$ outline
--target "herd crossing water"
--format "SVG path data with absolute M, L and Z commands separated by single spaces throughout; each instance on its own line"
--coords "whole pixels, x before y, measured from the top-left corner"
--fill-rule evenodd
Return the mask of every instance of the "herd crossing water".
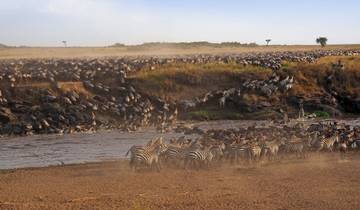
M 103 131 L 95 133 L 70 134 L 66 135 L 39 135 L 24 137 L 0 138 L 0 169 L 26 168 L 29 167 L 43 167 L 53 165 L 71 164 L 102 161 L 107 160 L 115 160 L 125 158 L 125 154 L 132 145 L 145 145 L 151 139 L 162 136 L 167 141 L 173 138 L 183 137 L 182 133 L 171 132 L 163 134 L 158 133 L 155 128 L 147 128 L 139 131 L 130 133 L 118 131 Z M 231 129 L 244 128 L 254 124 L 254 121 L 218 121 L 214 122 L 209 122 L 195 123 L 196 127 L 204 130 L 217 129 Z M 352 125 L 360 125 L 360 120 L 348 120 L 343 122 Z M 267 126 L 268 124 L 265 120 L 256 122 L 258 127 Z M 195 138 L 199 135 L 194 134 L 185 136 L 188 138 Z

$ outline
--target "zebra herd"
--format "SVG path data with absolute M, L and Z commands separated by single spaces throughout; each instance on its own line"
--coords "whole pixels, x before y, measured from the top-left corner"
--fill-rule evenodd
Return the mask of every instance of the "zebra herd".
M 331 152 L 338 151 L 344 153 L 351 149 L 360 149 L 360 130 L 358 127 L 349 130 L 349 127 L 340 128 L 337 124 L 320 124 L 305 126 L 300 124 L 293 127 L 280 127 L 260 128 L 250 127 L 246 129 L 210 130 L 206 131 L 198 139 L 190 139 L 183 136 L 179 138 L 170 139 L 167 144 L 162 137 L 150 140 L 145 146 L 132 146 L 129 150 L 126 155 L 130 155 L 130 167 L 135 170 L 142 168 L 155 169 L 159 172 L 163 165 L 185 169 L 200 169 L 220 165 L 227 162 L 233 164 L 252 164 L 264 160 L 272 161 L 281 159 L 287 156 L 293 156 L 297 158 L 306 158 L 310 152 Z

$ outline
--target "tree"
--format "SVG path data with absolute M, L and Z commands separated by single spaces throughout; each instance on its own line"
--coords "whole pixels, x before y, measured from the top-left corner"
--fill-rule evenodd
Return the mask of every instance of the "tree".
M 62 41 L 62 42 L 64 45 L 64 47 L 67 47 L 67 41 Z
M 328 39 L 325 37 L 320 37 L 316 39 L 316 43 L 322 45 L 320 46 L 325 47 L 327 43 Z
M 267 47 L 269 44 L 272 40 L 270 39 L 268 39 L 264 41 L 268 42 L 267 43 Z

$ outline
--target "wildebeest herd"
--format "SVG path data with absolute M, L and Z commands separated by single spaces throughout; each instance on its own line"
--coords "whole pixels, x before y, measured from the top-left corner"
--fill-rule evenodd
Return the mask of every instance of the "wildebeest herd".
M 200 129 L 195 129 L 199 136 L 196 140 L 184 137 L 170 139 L 167 144 L 162 137 L 150 140 L 145 146 L 134 146 L 130 148 L 126 155 L 130 155 L 130 167 L 136 170 L 144 168 L 160 170 L 163 166 L 174 167 L 185 169 L 205 169 L 218 166 L 224 163 L 240 164 L 252 164 L 262 160 L 272 161 L 291 156 L 298 158 L 306 158 L 311 154 L 325 152 L 339 152 L 344 155 L 348 151 L 360 149 L 360 126 L 352 126 L 335 122 L 323 122 L 307 125 L 301 122 L 295 124 L 291 126 L 282 126 L 278 125 L 270 126 L 266 128 L 262 127 L 250 126 L 247 128 L 220 130 L 210 130 L 204 131 Z
M 281 67 L 283 61 L 302 62 L 314 62 L 319 58 L 324 56 L 343 55 L 350 56 L 359 54 L 360 50 L 321 50 L 305 52 L 287 52 L 257 53 L 222 55 L 200 55 L 157 57 L 135 57 L 92 59 L 30 59 L 0 60 L 0 135 L 21 135 L 82 132 L 103 129 L 119 128 L 128 131 L 135 130 L 141 126 L 156 125 L 162 128 L 176 121 L 178 109 L 184 103 L 171 103 L 158 97 L 139 92 L 130 82 L 127 75 L 144 69 L 156 71 L 157 67 L 170 63 L 190 63 L 194 64 L 215 63 L 234 63 L 246 65 L 255 65 L 273 69 L 275 71 Z M 294 78 L 285 78 L 281 81 L 275 81 L 278 77 L 274 75 L 273 81 L 253 81 L 243 85 L 244 89 L 259 89 L 264 95 L 270 95 L 279 90 L 286 90 L 291 88 Z M 231 89 L 221 92 L 222 96 L 219 101 L 220 106 L 223 106 L 229 97 L 235 97 L 237 92 Z M 208 98 L 212 96 L 218 93 L 209 93 Z

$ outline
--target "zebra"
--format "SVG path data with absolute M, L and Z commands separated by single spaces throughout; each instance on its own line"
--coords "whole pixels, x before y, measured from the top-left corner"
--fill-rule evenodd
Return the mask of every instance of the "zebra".
M 201 149 L 202 146 L 201 145 L 197 140 L 189 145 L 185 144 L 179 145 L 181 146 L 175 145 L 170 145 L 164 152 L 162 156 L 167 163 L 173 163 L 177 165 L 181 163 L 181 161 L 183 161 L 185 157 L 185 154 L 190 151 L 195 150 Z
M 232 165 L 235 161 L 238 165 L 241 159 L 249 159 L 249 152 L 248 147 L 241 145 L 234 144 L 236 145 L 234 145 L 226 145 L 226 147 L 224 151 L 224 155 L 226 159 L 230 160 L 230 161 Z
M 219 101 L 219 106 L 221 109 L 225 108 L 226 104 L 227 96 L 224 96 L 220 98 Z
M 184 151 L 185 150 L 188 148 L 184 148 L 180 146 L 179 146 L 172 145 L 167 148 L 167 150 L 163 153 L 162 157 L 163 157 L 165 162 L 170 163 L 172 163 L 176 165 L 180 163 L 183 159 L 183 155 Z
M 220 145 L 216 145 L 211 147 L 210 150 L 213 155 L 214 155 L 213 159 L 218 162 L 220 162 L 222 159 L 224 155 L 225 144 L 223 143 Z
M 314 132 L 309 135 L 309 139 L 308 143 L 309 147 L 313 149 L 314 151 L 318 152 L 322 150 L 323 150 L 324 146 L 324 141 L 322 140 L 326 137 L 323 136 L 320 136 L 320 132 L 316 131 Z
M 156 138 L 151 140 L 144 146 L 139 146 L 135 145 L 130 148 L 125 155 L 127 157 L 131 152 L 130 161 L 130 165 L 131 165 L 136 155 L 136 154 L 140 154 L 146 152 L 146 151 L 150 151 L 152 150 L 159 145 L 162 145 L 164 148 L 165 144 L 163 143 L 163 139 L 161 136 L 160 138 Z
M 147 168 L 154 169 L 155 166 L 157 170 L 159 173 L 161 169 L 161 165 L 159 159 L 159 155 L 163 152 L 164 148 L 162 144 L 158 144 L 153 150 L 146 150 L 142 152 L 139 152 L 135 154 L 133 159 L 131 163 L 130 162 L 130 167 L 137 171 L 138 167 L 140 166 L 144 166 Z
M 153 147 L 155 144 L 159 142 L 161 138 L 154 138 L 156 139 L 151 139 L 145 146 L 141 146 L 135 145 L 130 148 L 127 152 L 125 156 L 128 156 L 130 152 L 132 153 L 136 153 L 138 151 L 144 151 L 148 149 Z
M 304 143 L 300 142 L 290 142 L 292 143 L 288 143 L 284 144 L 284 149 L 285 153 L 295 153 L 296 157 L 299 158 L 305 158 L 306 156 L 305 151 L 305 147 Z
M 353 142 L 352 146 L 358 149 L 360 149 L 360 139 L 355 139 L 357 140 L 353 140 Z
M 271 160 L 277 157 L 277 155 L 279 151 L 279 146 L 280 146 L 278 142 L 276 141 L 272 141 L 270 142 L 265 142 L 262 149 L 262 156 L 265 157 L 267 156 L 269 160 Z
M 334 144 L 337 142 L 339 142 L 339 137 L 336 133 L 335 135 L 329 138 L 322 139 L 323 147 L 323 149 L 327 150 L 331 152 L 332 152 L 334 148 Z
M 130 159 L 130 165 L 131 165 L 136 155 L 136 154 L 145 152 L 146 151 L 152 150 L 153 146 L 154 145 L 138 146 L 135 145 L 131 147 L 127 152 L 125 156 L 126 158 L 129 154 L 129 153 L 131 154 Z
M 253 161 L 255 160 L 256 161 L 260 160 L 262 148 L 257 144 L 253 144 L 248 147 L 248 148 L 250 160 Z
M 323 151 L 324 150 L 332 152 L 336 143 L 339 143 L 339 136 L 336 134 L 333 136 L 329 138 L 325 138 L 323 135 L 319 137 L 318 134 L 319 136 L 318 132 L 315 132 L 315 138 L 311 139 L 309 143 L 310 146 L 317 152 Z
M 184 166 L 185 170 L 190 163 L 191 167 L 196 167 L 194 168 L 198 169 L 201 167 L 209 167 L 210 165 L 210 163 L 214 157 L 214 156 L 211 151 L 210 148 L 206 148 L 202 150 L 192 150 L 185 154 Z

